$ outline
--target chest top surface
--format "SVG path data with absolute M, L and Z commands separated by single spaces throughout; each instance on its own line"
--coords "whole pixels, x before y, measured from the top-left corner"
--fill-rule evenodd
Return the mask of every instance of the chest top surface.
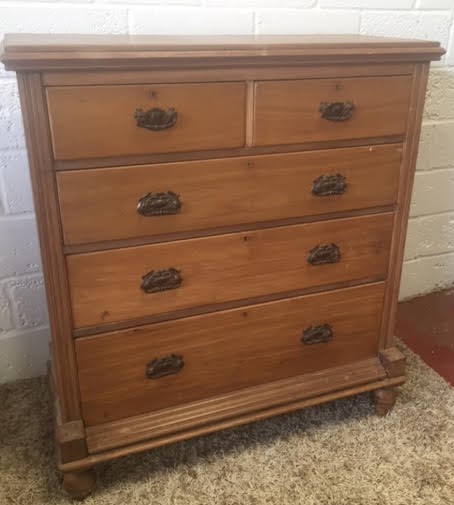
M 439 60 L 444 51 L 438 42 L 359 35 L 268 35 L 220 36 L 162 36 L 132 35 L 6 34 L 0 49 L 0 57 L 8 70 L 43 70 L 92 67 L 113 69 L 130 68 L 132 60 L 137 67 L 175 61 L 186 67 L 195 61 L 215 66 L 218 62 L 237 64 L 292 62 L 311 64 L 315 63 L 380 61 L 393 62 Z

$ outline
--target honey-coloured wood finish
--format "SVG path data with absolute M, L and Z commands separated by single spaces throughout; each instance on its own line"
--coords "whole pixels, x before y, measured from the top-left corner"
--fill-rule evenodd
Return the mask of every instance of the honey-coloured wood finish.
M 278 293 L 349 280 L 386 277 L 393 218 L 393 213 L 289 226 L 136 247 L 74 255 L 67 257 L 74 325 L 77 328 L 180 310 L 186 308 L 255 297 L 269 293 Z M 180 287 L 148 294 L 140 287 L 144 276 L 151 271 L 171 269 L 177 269 L 182 280 Z M 341 252 L 337 262 L 314 265 L 308 261 L 310 251 L 317 246 L 335 243 Z
M 2 60 L 8 70 L 24 71 L 28 70 L 104 70 L 111 69 L 124 71 L 130 69 L 182 68 L 186 70 L 203 67 L 208 68 L 243 67 L 252 65 L 269 66 L 325 64 L 333 66 L 356 63 L 367 64 L 389 62 L 405 63 L 438 60 L 445 53 L 438 42 L 397 38 L 339 34 L 331 35 L 221 35 L 217 36 L 133 35 L 76 35 L 72 34 L 42 35 L 7 34 L 3 43 Z
M 73 343 L 71 337 L 71 312 L 65 259 L 62 248 L 61 227 L 59 212 L 55 177 L 52 169 L 46 106 L 39 73 L 18 74 L 18 84 L 24 121 L 24 130 L 28 148 L 28 156 L 37 224 L 48 305 L 50 326 L 52 334 L 51 355 L 53 365 L 55 393 L 58 397 L 60 422 L 65 423 L 81 419 L 78 382 Z
M 302 153 L 219 159 L 211 160 L 59 172 L 57 176 L 64 240 L 69 245 L 178 233 L 299 217 L 325 214 L 391 205 L 396 201 L 402 148 L 400 144 L 314 151 Z M 137 209 L 139 200 L 151 192 L 169 192 L 177 193 L 182 208 L 175 214 L 143 216 Z M 340 175 L 344 180 L 337 194 L 318 191 L 314 184 L 320 177 Z
M 145 82 L 163 83 L 174 82 L 217 82 L 240 81 L 247 80 L 248 84 L 254 85 L 255 81 L 312 78 L 333 78 L 359 76 L 412 75 L 414 67 L 411 63 L 402 63 L 374 64 L 370 62 L 368 64 L 358 65 L 347 64 L 342 66 L 334 65 L 313 64 L 309 66 L 262 66 L 244 68 L 243 66 L 227 68 L 195 68 L 188 72 L 183 68 L 152 70 L 127 70 L 122 72 L 108 71 L 73 71 L 70 76 L 65 72 L 52 71 L 46 72 L 43 76 L 43 82 L 44 86 L 133 84 L 141 84 Z
M 376 357 L 344 365 L 239 390 L 214 397 L 168 408 L 163 411 L 152 412 L 102 424 L 87 427 L 87 440 L 90 456 L 78 462 L 61 465 L 65 469 L 72 470 L 87 466 L 91 462 L 103 462 L 106 457 L 106 449 L 125 446 L 114 452 L 118 456 L 128 454 L 135 442 L 149 439 L 141 447 L 150 448 L 174 441 L 183 440 L 191 435 L 204 434 L 224 428 L 235 426 L 319 403 L 378 388 L 395 386 L 404 383 L 405 376 L 388 379 Z
M 55 160 L 68 160 L 82 158 L 146 154 L 167 152 L 240 147 L 244 145 L 245 113 L 245 83 L 220 83 L 156 84 L 151 83 L 142 85 L 66 87 L 47 87 L 47 97 Z M 138 109 L 145 112 L 156 108 L 166 111 L 173 108 L 177 115 L 175 125 L 164 129 L 152 130 L 138 126 L 135 116 Z
M 397 393 L 395 387 L 390 387 L 386 388 L 375 389 L 372 393 L 376 414 L 381 417 L 386 416 L 390 411 L 394 405 L 396 400 Z
M 400 76 L 343 78 L 337 79 L 316 79 L 257 82 L 255 90 L 255 120 L 254 145 L 265 145 L 288 144 L 315 141 L 373 137 L 403 134 L 406 129 L 411 87 L 411 76 Z M 342 120 L 332 120 L 322 117 L 321 105 L 331 103 L 352 104 L 351 118 Z
M 255 385 L 342 365 L 376 356 L 378 347 L 378 335 L 383 297 L 383 283 L 293 298 L 216 313 L 161 323 L 77 340 L 76 347 L 84 418 L 88 426 L 181 404 Z M 154 379 L 146 376 L 146 365 L 154 359 L 172 355 L 181 355 L 184 367 L 170 375 Z M 332 335 L 328 341 L 306 343 L 301 341 L 305 329 L 328 324 L 332 329 Z M 355 322 L 353 328 L 350 319 L 353 315 Z
M 427 63 L 416 66 L 414 70 L 412 92 L 412 102 L 415 104 L 411 111 L 408 134 L 404 146 L 400 184 L 398 194 L 398 209 L 395 215 L 395 220 L 393 238 L 391 249 L 389 272 L 391 281 L 388 285 L 383 312 L 382 327 L 382 347 L 391 346 L 394 340 L 394 333 L 395 321 L 404 252 L 410 206 L 417 154 L 420 135 L 420 126 L 423 115 L 424 99 L 429 73 L 429 61 Z
M 93 468 L 87 469 L 75 472 L 68 472 L 63 474 L 63 478 L 62 485 L 65 491 L 73 498 L 77 500 L 83 500 L 91 494 L 96 481 L 96 474 Z
M 65 490 L 74 498 L 86 497 L 94 488 L 94 465 L 122 456 L 365 391 L 373 392 L 377 413 L 383 415 L 394 405 L 396 386 L 405 382 L 405 359 L 393 344 L 393 329 L 411 191 L 429 63 L 444 54 L 437 42 L 361 36 L 223 36 L 219 37 L 24 35 L 7 35 L 0 51 L 7 69 L 17 71 L 27 142 L 52 333 L 51 380 L 55 406 L 57 456 Z

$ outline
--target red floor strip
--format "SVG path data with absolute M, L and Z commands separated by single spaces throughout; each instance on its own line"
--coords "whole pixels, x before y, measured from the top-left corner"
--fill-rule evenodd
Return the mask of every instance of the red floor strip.
M 399 303 L 396 328 L 396 334 L 410 349 L 421 357 L 424 361 L 454 387 L 454 288 L 416 298 L 407 302 Z

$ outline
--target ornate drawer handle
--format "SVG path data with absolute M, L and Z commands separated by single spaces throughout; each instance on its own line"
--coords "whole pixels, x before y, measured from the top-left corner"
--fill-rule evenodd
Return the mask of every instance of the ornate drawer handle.
M 170 108 L 166 111 L 159 108 L 153 108 L 146 111 L 142 109 L 136 109 L 134 116 L 136 120 L 137 126 L 143 128 L 155 131 L 171 128 L 176 124 L 177 118 L 177 113 L 174 108 Z
M 179 355 L 172 354 L 170 355 L 156 358 L 150 362 L 146 365 L 146 377 L 150 379 L 157 379 L 166 376 L 178 373 L 184 366 L 183 356 Z
M 317 178 L 313 181 L 312 189 L 311 191 L 313 195 L 318 196 L 323 196 L 338 195 L 343 194 L 346 190 L 347 185 L 345 177 L 340 174 L 335 174 L 333 175 L 322 175 Z
M 333 243 L 328 244 L 318 245 L 309 251 L 307 258 L 308 263 L 314 265 L 318 265 L 339 262 L 341 255 L 339 247 Z
M 319 110 L 322 118 L 332 121 L 344 121 L 350 119 L 352 116 L 354 105 L 350 100 L 345 102 L 321 102 L 320 105 Z
M 179 271 L 174 268 L 168 268 L 170 269 L 156 270 L 152 270 L 142 277 L 142 281 L 140 287 L 146 293 L 156 293 L 162 291 L 174 289 L 180 287 L 182 280 Z
M 305 344 L 316 344 L 320 343 L 327 342 L 333 338 L 333 334 L 332 327 L 328 324 L 322 324 L 324 325 L 312 326 L 308 327 L 304 329 L 300 341 Z
M 176 214 L 180 212 L 181 208 L 181 203 L 178 195 L 171 191 L 165 192 L 152 192 L 145 195 L 139 199 L 137 206 L 137 212 L 142 215 L 147 217 L 154 216 Z

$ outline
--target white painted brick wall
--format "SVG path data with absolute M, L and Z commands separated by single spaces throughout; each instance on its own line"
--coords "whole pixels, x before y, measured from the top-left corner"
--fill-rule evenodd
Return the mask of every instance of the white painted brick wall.
M 439 40 L 448 51 L 442 62 L 431 71 L 406 247 L 401 297 L 405 298 L 454 284 L 454 0 L 46 0 L 0 0 L 0 38 L 4 32 L 131 33 L 205 34 L 272 33 L 358 33 L 423 38 Z M 0 382 L 44 373 L 47 356 L 48 325 L 27 163 L 24 148 L 24 138 L 14 74 L 0 69 Z
M 245 9 L 203 8 L 170 7 L 140 8 L 131 8 L 130 15 L 130 32 L 136 34 L 178 34 L 178 33 L 207 35 L 212 34 L 245 34 L 252 33 L 254 28 L 254 17 L 253 12 Z
M 275 9 L 259 9 L 256 15 L 256 33 L 261 34 L 269 34 L 292 33 L 296 34 L 316 32 L 324 34 L 331 33 L 354 33 L 358 32 L 360 24 L 360 15 L 359 11 L 349 11 L 341 10 L 337 11 L 329 10 L 324 10 L 280 9 L 278 14 Z

